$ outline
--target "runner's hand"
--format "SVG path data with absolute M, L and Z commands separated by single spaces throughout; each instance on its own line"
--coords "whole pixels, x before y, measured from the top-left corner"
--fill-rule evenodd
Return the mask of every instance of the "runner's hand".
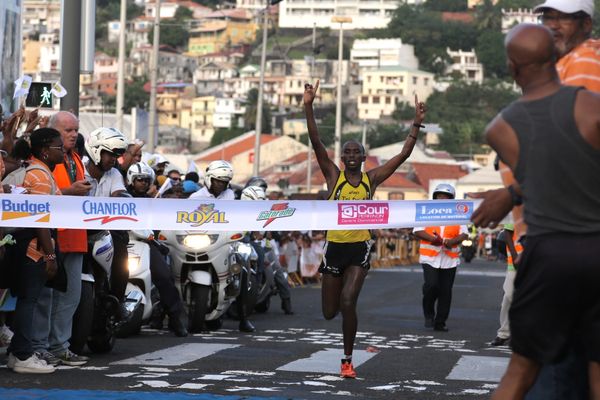
M 513 209 L 512 198 L 509 191 L 505 188 L 503 188 L 477 193 L 467 193 L 468 198 L 483 199 L 483 201 L 473 214 L 470 220 L 478 227 L 487 227 L 492 229 L 498 226 L 499 222 Z
M 319 87 L 319 80 L 317 80 L 315 85 L 314 88 L 311 84 L 307 83 L 305 85 L 305 89 L 303 97 L 303 101 L 305 105 L 312 105 L 313 102 L 316 96 L 317 91 Z

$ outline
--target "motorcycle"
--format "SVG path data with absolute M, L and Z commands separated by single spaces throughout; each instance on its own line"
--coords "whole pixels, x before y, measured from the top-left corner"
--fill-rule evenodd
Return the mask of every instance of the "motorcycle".
M 472 239 L 468 238 L 468 239 L 463 240 L 461 244 L 461 254 L 466 263 L 470 263 L 474 257 L 476 252 L 476 249 L 474 243 Z
M 110 294 L 110 278 L 111 266 L 114 254 L 114 249 L 111 234 L 107 231 L 89 231 L 88 236 L 88 252 L 84 258 L 82 277 L 82 285 L 80 302 L 73 318 L 72 335 L 70 341 L 70 350 L 80 354 L 86 344 L 91 351 L 97 353 L 110 352 L 114 346 L 119 302 L 117 298 Z
M 240 293 L 242 269 L 242 259 L 238 251 L 239 246 L 238 241 L 243 238 L 243 234 L 239 232 L 224 232 L 214 233 L 195 231 L 163 231 L 158 238 L 168 247 L 176 286 L 187 309 L 189 331 L 198 332 L 207 328 L 213 330 L 219 329 L 222 325 L 222 317 Z
M 143 322 L 149 320 L 156 305 L 153 302 L 153 297 L 157 302 L 157 296 L 152 293 L 157 291 L 152 284 L 150 266 L 150 245 L 148 242 L 154 240 L 154 233 L 150 230 L 131 230 L 129 234 L 128 257 L 128 263 L 129 277 L 125 294 L 125 306 L 130 313 L 131 317 L 117 328 L 117 337 L 125 337 L 137 334 L 140 332 Z

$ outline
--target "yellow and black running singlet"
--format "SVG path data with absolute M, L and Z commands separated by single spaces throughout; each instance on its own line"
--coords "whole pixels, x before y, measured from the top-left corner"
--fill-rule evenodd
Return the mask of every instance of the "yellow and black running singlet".
M 370 182 L 367 173 L 363 172 L 361 182 L 355 187 L 346 180 L 344 171 L 340 171 L 338 179 L 328 199 L 329 200 L 370 200 L 372 196 Z M 362 242 L 372 239 L 369 230 L 331 230 L 327 232 L 326 240 L 331 242 L 344 243 Z

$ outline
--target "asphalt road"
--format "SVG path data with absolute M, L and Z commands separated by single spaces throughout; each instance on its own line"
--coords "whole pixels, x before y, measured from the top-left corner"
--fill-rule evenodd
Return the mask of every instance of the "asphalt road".
M 275 398 L 280 399 L 328 399 L 351 396 L 369 399 L 444 399 L 450 396 L 456 399 L 487 399 L 499 380 L 509 356 L 509 348 L 488 346 L 496 332 L 505 266 L 498 262 L 476 261 L 459 269 L 455 282 L 452 308 L 448 322 L 449 332 L 435 332 L 424 327 L 421 306 L 422 273 L 419 266 L 371 270 L 359 300 L 359 331 L 354 358 L 359 379 L 347 380 L 339 378 L 339 364 L 342 353 L 341 318 L 325 322 L 320 311 L 320 286 L 314 285 L 294 288 L 292 292 L 295 315 L 286 317 L 280 309 L 278 299 L 274 297 L 269 312 L 251 316 L 258 332 L 247 334 L 237 332 L 237 321 L 226 320 L 220 331 L 178 338 L 167 331 L 144 329 L 140 335 L 118 341 L 110 354 L 91 354 L 92 360 L 84 367 L 62 367 L 52 375 L 19 375 L 6 369 L 4 350 L 0 356 L 0 399 L 45 398 L 67 400 L 72 398 L 157 399 L 221 399 Z

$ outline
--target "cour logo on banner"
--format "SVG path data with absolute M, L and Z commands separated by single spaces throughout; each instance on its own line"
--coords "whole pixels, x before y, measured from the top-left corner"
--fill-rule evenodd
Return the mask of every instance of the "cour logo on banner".
M 351 225 L 362 224 L 366 225 L 371 224 L 387 224 L 389 219 L 389 203 L 378 203 L 370 202 L 368 203 L 338 203 L 338 225 Z
M 139 221 L 136 217 L 138 216 L 135 203 L 131 202 L 110 202 L 104 201 L 104 202 L 89 200 L 85 200 L 82 204 L 82 212 L 86 215 L 98 215 L 97 217 L 87 218 L 82 221 L 85 222 L 100 221 L 101 226 L 115 221 L 126 220 L 137 222 Z
M 416 210 L 416 215 L 415 217 L 416 221 L 443 221 L 462 220 L 469 219 L 472 213 L 474 207 L 472 202 L 439 202 L 419 203 L 419 202 L 415 204 Z
M 2 220 L 11 220 L 32 217 L 36 217 L 35 222 L 45 223 L 50 222 L 51 211 L 49 202 L 44 202 L 40 203 L 30 200 L 26 200 L 17 202 L 9 199 L 2 199 Z
M 215 203 L 211 204 L 202 204 L 195 210 L 191 212 L 183 211 L 177 211 L 176 223 L 181 224 L 185 223 L 190 224 L 193 228 L 207 223 L 225 224 L 230 222 L 225 219 L 225 212 L 221 212 L 215 209 Z
M 293 215 L 296 210 L 296 208 L 287 207 L 289 203 L 279 203 L 277 204 L 273 204 L 270 210 L 260 212 L 257 218 L 257 221 L 266 221 L 263 226 L 263 228 L 268 225 L 276 219 L 290 217 Z

